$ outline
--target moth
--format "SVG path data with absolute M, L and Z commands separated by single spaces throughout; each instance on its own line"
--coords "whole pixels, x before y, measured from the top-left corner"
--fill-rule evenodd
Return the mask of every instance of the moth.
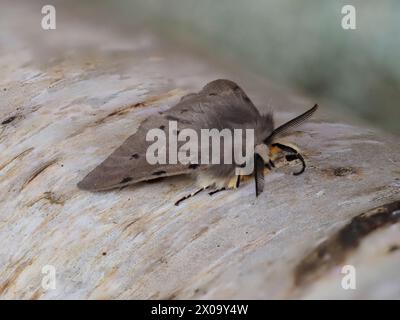
M 304 172 L 306 165 L 303 157 L 295 147 L 280 143 L 278 139 L 294 127 L 298 126 L 311 117 L 318 108 L 317 104 L 307 111 L 295 118 L 275 128 L 272 111 L 262 116 L 245 92 L 234 81 L 219 79 L 206 84 L 201 91 L 183 96 L 175 106 L 164 112 L 160 112 L 144 120 L 140 125 L 137 131 L 132 135 L 106 159 L 77 184 L 80 189 L 92 191 L 101 191 L 123 187 L 140 182 L 171 176 L 189 174 L 195 178 L 200 189 L 176 201 L 176 205 L 206 189 L 210 189 L 210 195 L 225 189 L 238 188 L 243 178 L 237 171 L 243 164 L 234 162 L 228 164 L 222 163 L 218 164 L 182 163 L 150 164 L 146 158 L 146 153 L 151 143 L 145 139 L 148 131 L 154 128 L 166 131 L 170 121 L 177 121 L 177 134 L 186 127 L 198 132 L 203 128 L 229 129 L 254 129 L 254 152 L 251 156 L 254 164 L 251 176 L 254 177 L 256 197 L 260 195 L 264 188 L 264 172 L 275 168 L 274 161 L 282 153 L 288 162 L 298 160 L 303 167 L 293 175 L 298 175 Z

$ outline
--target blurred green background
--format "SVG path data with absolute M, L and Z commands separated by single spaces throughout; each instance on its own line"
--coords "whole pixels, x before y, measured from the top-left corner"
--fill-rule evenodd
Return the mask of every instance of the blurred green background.
M 330 100 L 389 132 L 400 134 L 400 0 L 388 0 L 324 1 L 318 0 L 176 0 L 103 0 L 101 3 L 117 14 L 121 22 L 147 28 L 174 42 L 198 48 L 220 58 L 227 56 L 232 57 L 238 63 L 275 82 L 304 92 L 309 95 Z M 344 30 L 341 25 L 343 15 L 340 10 L 347 4 L 352 4 L 356 9 L 357 30 Z

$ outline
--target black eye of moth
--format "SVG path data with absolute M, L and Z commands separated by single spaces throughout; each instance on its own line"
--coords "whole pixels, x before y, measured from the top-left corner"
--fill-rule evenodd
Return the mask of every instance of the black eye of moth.
M 291 161 L 297 160 L 298 158 L 298 156 L 294 155 L 286 155 L 286 160 L 290 162 Z

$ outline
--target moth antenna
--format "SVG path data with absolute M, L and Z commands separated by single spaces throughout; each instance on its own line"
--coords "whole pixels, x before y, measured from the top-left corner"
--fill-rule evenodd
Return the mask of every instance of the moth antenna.
M 268 144 L 273 141 L 274 138 L 285 133 L 292 128 L 300 125 L 312 116 L 314 112 L 319 108 L 318 104 L 315 104 L 313 107 L 302 114 L 291 120 L 283 124 L 274 130 L 264 141 L 264 143 Z
M 255 185 L 256 191 L 256 197 L 257 197 L 263 192 L 264 186 L 264 168 L 265 164 L 263 159 L 259 154 L 255 153 L 254 156 L 255 169 L 254 170 Z

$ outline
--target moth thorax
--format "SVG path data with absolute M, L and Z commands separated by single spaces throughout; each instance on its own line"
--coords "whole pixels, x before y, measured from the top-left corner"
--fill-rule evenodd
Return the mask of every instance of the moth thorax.
M 267 145 L 265 144 L 259 144 L 255 146 L 255 153 L 256 153 L 261 156 L 262 159 L 267 163 L 269 160 L 269 149 Z

